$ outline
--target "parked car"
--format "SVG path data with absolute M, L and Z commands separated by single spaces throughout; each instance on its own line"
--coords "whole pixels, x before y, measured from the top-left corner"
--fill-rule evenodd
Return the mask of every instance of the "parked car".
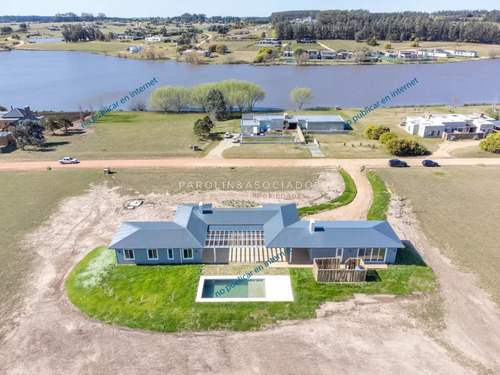
M 234 136 L 232 139 L 233 144 L 234 143 L 238 143 L 240 142 L 240 138 L 238 136 Z
M 422 165 L 425 167 L 440 167 L 440 166 L 437 162 L 430 160 L 427 159 L 422 161 Z
M 76 164 L 80 162 L 75 158 L 71 157 L 70 157 L 64 157 L 58 161 L 62 164 Z
M 391 167 L 408 167 L 408 164 L 404 161 L 397 159 L 391 159 L 388 161 L 388 165 Z
M 224 135 L 224 138 L 232 138 L 232 134 L 230 132 L 226 132 Z

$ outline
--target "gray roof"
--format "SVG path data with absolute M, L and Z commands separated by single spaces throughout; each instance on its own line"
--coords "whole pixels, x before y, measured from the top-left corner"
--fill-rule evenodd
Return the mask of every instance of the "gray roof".
M 203 248 L 204 240 L 201 244 L 190 231 L 176 223 L 170 222 L 124 222 L 121 225 L 108 248 L 117 249 L 140 249 L 163 248 Z
M 292 118 L 292 120 L 299 120 L 308 121 L 309 123 L 316 122 L 344 122 L 343 118 L 341 116 L 337 115 L 297 115 Z
M 214 208 L 210 205 L 194 205 L 180 204 L 173 222 L 126 222 L 122 224 L 108 247 L 114 249 L 179 248 L 203 248 L 208 231 L 265 231 L 265 243 L 267 247 L 340 248 L 376 247 L 391 248 L 399 248 L 403 245 L 389 224 L 385 221 L 326 221 L 316 222 L 314 233 L 309 230 L 310 221 L 300 221 L 295 204 L 265 204 L 259 208 Z
M 299 221 L 285 228 L 281 231 L 272 239 L 268 241 L 266 235 L 266 247 L 292 247 L 315 248 L 329 248 L 333 247 L 344 248 L 364 248 L 368 247 L 399 248 L 404 247 L 391 226 L 385 221 L 324 221 L 316 222 L 314 233 L 309 230 L 309 221 Z

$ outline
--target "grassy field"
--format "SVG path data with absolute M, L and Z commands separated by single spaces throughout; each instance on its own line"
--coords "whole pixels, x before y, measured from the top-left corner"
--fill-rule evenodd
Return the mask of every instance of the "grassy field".
M 307 147 L 288 144 L 249 144 L 227 149 L 223 153 L 223 158 L 255 158 L 262 159 L 277 158 L 284 159 L 307 158 L 312 157 Z
M 193 132 L 193 123 L 205 114 L 167 114 L 156 112 L 110 112 L 95 123 L 85 128 L 85 132 L 69 135 L 60 134 L 55 136 L 49 135 L 47 141 L 47 147 L 40 151 L 26 151 L 18 150 L 8 154 L 0 154 L 0 160 L 50 160 L 55 161 L 64 156 L 73 156 L 80 160 L 91 159 L 120 159 L 176 157 L 203 157 L 215 146 L 219 143 L 226 131 L 235 132 L 239 131 L 239 120 L 231 120 L 223 122 L 217 122 L 213 131 L 214 135 L 213 140 L 200 142 Z M 202 151 L 194 152 L 188 145 L 199 145 Z
M 391 265 L 385 270 L 369 271 L 369 282 L 357 284 L 319 284 L 315 282 L 311 269 L 290 269 L 290 273 L 295 302 L 243 303 L 196 303 L 195 298 L 202 265 L 163 266 L 145 267 L 117 266 L 114 252 L 102 247 L 92 251 L 73 269 L 66 281 L 66 287 L 70 300 L 86 314 L 108 323 L 166 332 L 220 330 L 227 329 L 239 331 L 254 330 L 283 319 L 301 319 L 314 317 L 316 309 L 325 301 L 343 301 L 351 297 L 355 293 L 377 293 L 406 294 L 416 291 L 434 291 L 435 287 L 434 275 L 431 269 L 425 266 L 409 248 L 399 251 L 396 265 Z
M 0 286 L 0 314 L 3 318 L 0 324 L 0 339 L 2 335 L 2 326 L 6 327 L 10 322 L 8 318 L 10 313 L 17 310 L 22 297 L 26 279 L 37 259 L 35 254 L 26 254 L 21 245 L 24 236 L 44 222 L 57 208 L 58 202 L 66 197 L 79 195 L 83 193 L 90 183 L 99 183 L 105 177 L 95 171 L 40 171 L 0 172 L 0 188 L 4 197 L 0 214 L 0 219 L 2 226 L 0 233 Z
M 337 171 L 343 179 L 344 185 L 344 190 L 342 195 L 332 200 L 327 203 L 304 207 L 298 208 L 298 213 L 300 217 L 307 215 L 312 215 L 323 211 L 330 210 L 349 204 L 353 201 L 357 193 L 355 182 L 349 174 L 342 170 Z
M 454 157 L 463 158 L 499 158 L 500 154 L 485 151 L 481 149 L 477 146 L 470 146 L 472 147 L 468 147 L 454 150 L 449 153 Z
M 366 175 L 371 185 L 373 192 L 373 201 L 369 211 L 367 215 L 367 220 L 387 220 L 387 212 L 390 202 L 391 196 L 387 189 L 385 182 L 378 175 L 372 171 L 367 171 Z
M 110 186 L 119 186 L 125 193 L 136 192 L 142 194 L 157 193 L 161 194 L 166 192 L 170 194 L 187 193 L 194 191 L 203 191 L 214 190 L 216 185 L 222 190 L 261 191 L 277 191 L 271 188 L 267 189 L 263 186 L 266 181 L 270 182 L 271 187 L 273 182 L 277 181 L 280 187 L 282 183 L 286 186 L 290 182 L 295 186 L 304 186 L 308 181 L 314 185 L 322 169 L 318 168 L 247 168 L 243 167 L 234 169 L 214 168 L 164 169 L 151 169 L 141 170 L 129 169 L 119 170 L 110 181 Z M 232 183 L 236 187 L 232 190 L 227 183 Z M 241 183 L 241 188 L 237 188 L 237 182 Z M 295 185 L 299 181 L 302 185 Z M 197 187 L 197 181 L 201 183 Z
M 409 199 L 427 237 L 447 256 L 454 262 L 477 275 L 483 288 L 490 293 L 495 301 L 500 305 L 500 275 L 497 271 L 497 265 L 500 260 L 499 244 L 500 234 L 498 227 L 500 192 L 498 181 L 500 181 L 500 166 L 472 166 L 470 167 L 442 167 L 438 170 L 423 168 L 384 169 L 375 171 L 400 195 Z

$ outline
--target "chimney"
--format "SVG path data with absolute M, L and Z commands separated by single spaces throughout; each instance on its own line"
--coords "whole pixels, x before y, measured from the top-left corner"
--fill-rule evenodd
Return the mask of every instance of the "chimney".
M 309 231 L 312 233 L 314 233 L 315 229 L 315 219 L 310 219 L 309 227 Z
M 203 202 L 199 202 L 199 213 L 202 214 L 203 214 Z
M 25 106 L 24 109 L 26 113 L 26 115 L 32 114 L 31 113 L 31 111 L 29 106 Z

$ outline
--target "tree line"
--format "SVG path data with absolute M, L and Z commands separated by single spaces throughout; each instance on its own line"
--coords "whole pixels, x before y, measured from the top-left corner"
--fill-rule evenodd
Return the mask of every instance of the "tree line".
M 175 112 L 179 112 L 184 109 L 193 108 L 198 108 L 205 112 L 211 112 L 216 108 L 223 108 L 232 111 L 236 108 L 241 112 L 245 109 L 252 110 L 258 101 L 262 101 L 265 97 L 265 91 L 258 85 L 252 82 L 232 80 L 225 80 L 225 81 L 202 84 L 189 88 L 170 86 L 159 88 L 151 94 L 149 102 L 149 108 Z
M 301 12 L 287 12 L 273 13 L 271 19 L 277 38 L 286 40 L 293 39 L 311 38 L 316 39 L 332 39 L 365 40 L 374 36 L 382 40 L 399 41 L 412 40 L 418 37 L 421 41 L 457 41 L 493 44 L 500 44 L 500 28 L 497 21 L 500 17 L 499 11 L 463 11 L 468 13 L 460 13 L 450 14 L 446 12 L 433 14 L 417 12 L 383 13 L 372 13 L 362 10 L 351 11 L 336 10 L 316 12 L 313 22 L 292 22 Z M 314 13 L 310 11 L 302 14 L 309 16 Z

